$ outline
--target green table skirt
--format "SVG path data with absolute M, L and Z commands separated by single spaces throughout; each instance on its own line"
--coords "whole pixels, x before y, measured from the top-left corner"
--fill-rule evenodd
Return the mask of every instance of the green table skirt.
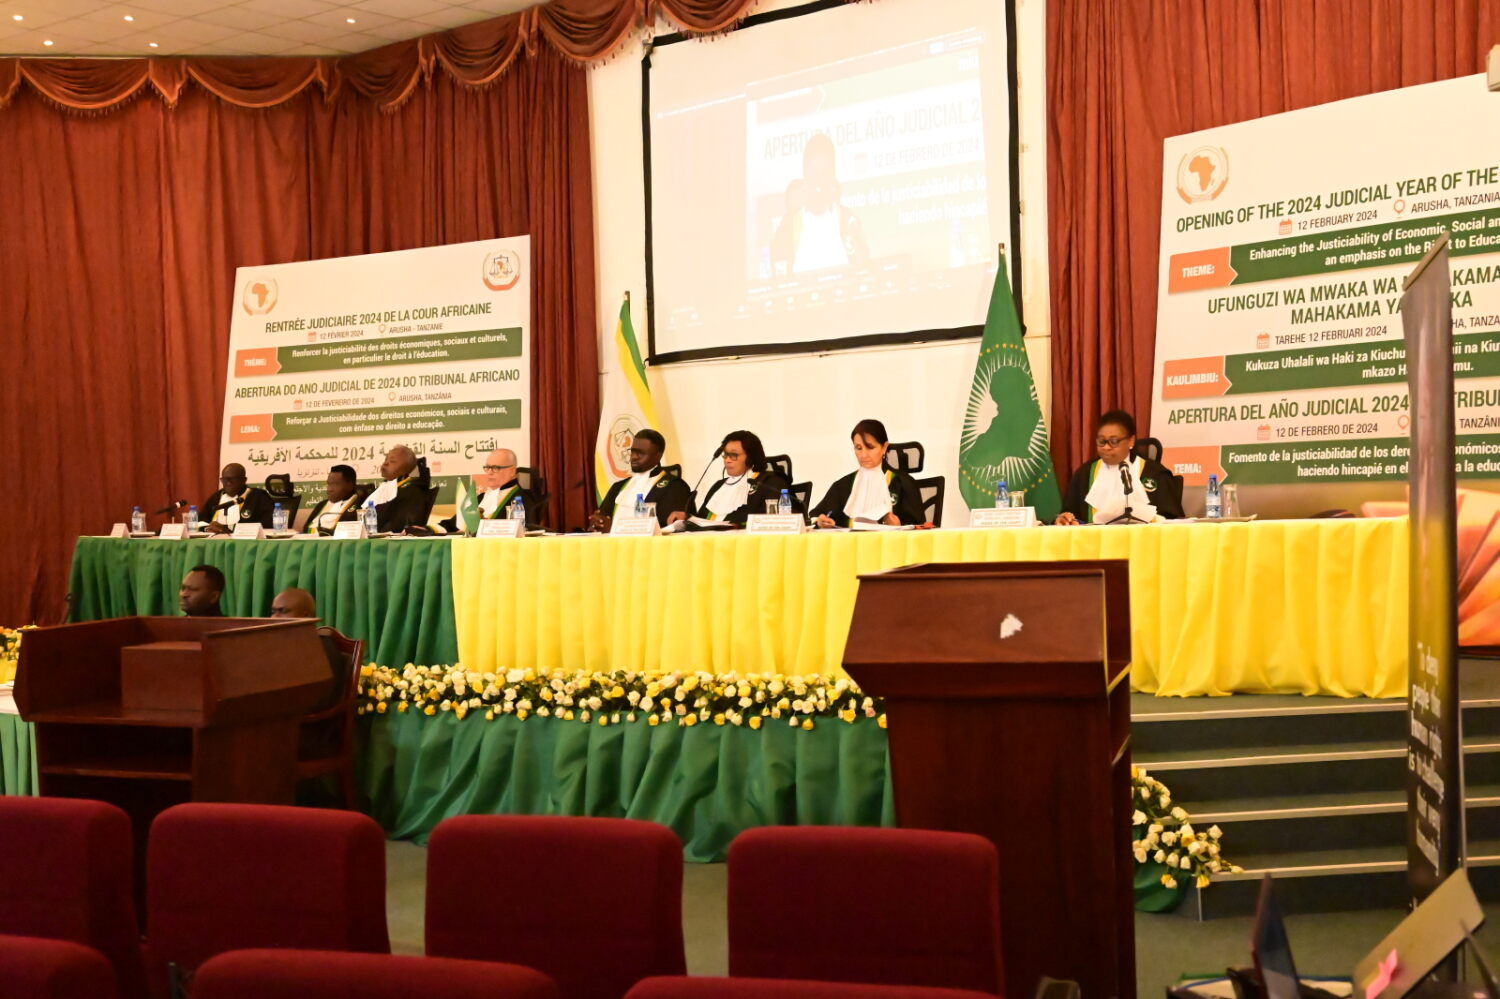
M 174 615 L 179 613 L 178 591 L 182 578 L 193 565 L 205 563 L 220 567 L 228 581 L 222 604 L 227 615 L 255 617 L 268 615 L 273 595 L 291 585 L 313 593 L 321 619 L 348 635 L 366 639 L 365 659 L 387 664 L 456 662 L 457 650 L 451 582 L 451 540 L 238 541 L 226 539 L 176 541 L 82 538 L 77 541 L 70 577 L 74 621 L 84 621 L 132 615 Z
M 37 779 L 32 726 L 22 720 L 16 714 L 0 714 L 0 795 L 30 795 L 37 793 Z
M 672 827 L 683 842 L 689 862 L 722 861 L 732 839 L 744 829 L 769 824 L 892 825 L 894 820 L 885 731 L 872 721 L 825 721 L 809 732 L 774 723 L 759 731 L 705 723 L 691 728 L 635 722 L 605 727 L 550 719 L 470 716 L 462 721 L 445 712 L 434 716 L 404 714 L 363 717 L 359 780 L 374 816 L 394 838 L 423 840 L 442 819 L 459 814 L 553 814 L 638 818 Z

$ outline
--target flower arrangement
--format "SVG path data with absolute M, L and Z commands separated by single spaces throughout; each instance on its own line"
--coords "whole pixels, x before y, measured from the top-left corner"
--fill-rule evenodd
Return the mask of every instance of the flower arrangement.
M 20 629 L 13 629 L 0 627 L 0 683 L 7 683 L 14 679 L 18 661 L 23 632 L 35 626 L 28 626 Z
M 1235 872 L 1243 870 L 1220 856 L 1222 832 L 1216 824 L 1203 831 L 1193 828 L 1187 811 L 1172 803 L 1170 791 L 1162 782 L 1153 778 L 1143 769 L 1132 766 L 1133 836 L 1132 848 L 1137 865 L 1158 864 L 1166 868 L 1160 877 L 1161 884 L 1168 889 L 1177 889 L 1179 875 L 1192 879 L 1199 888 L 1206 887 L 1214 874 Z
M 759 729 L 772 722 L 811 731 L 818 720 L 836 720 L 851 724 L 860 718 L 874 718 L 883 729 L 886 722 L 881 706 L 846 677 L 718 674 L 702 671 L 659 674 L 630 671 L 593 672 L 523 669 L 495 672 L 467 671 L 462 665 L 386 667 L 372 664 L 362 668 L 358 714 L 417 711 L 427 715 L 450 711 L 460 720 L 471 712 L 482 712 L 487 721 L 504 714 L 524 720 L 533 715 L 602 726 L 640 721 L 650 725 L 673 724 L 686 728 L 705 723 Z

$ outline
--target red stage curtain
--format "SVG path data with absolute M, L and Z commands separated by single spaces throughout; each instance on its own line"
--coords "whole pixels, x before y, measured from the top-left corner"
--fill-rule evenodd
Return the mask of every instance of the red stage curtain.
M 1052 443 L 1065 475 L 1092 453 L 1092 421 L 1102 410 L 1119 406 L 1135 413 L 1145 434 L 1150 405 L 1158 274 L 1162 141 L 1169 136 L 1379 91 L 1481 72 L 1488 47 L 1500 40 L 1500 5 L 1490 0 L 1154 0 L 1119 4 L 1067 0 L 1048 9 L 1049 209 L 1052 324 Z
M 59 621 L 73 537 L 127 518 L 133 502 L 155 507 L 177 497 L 200 503 L 215 488 L 234 268 L 241 266 L 400 249 L 530 233 L 534 249 L 532 462 L 549 474 L 554 522 L 579 526 L 586 515 L 598 405 L 591 166 L 585 68 L 544 48 L 480 90 L 438 72 L 393 110 L 352 95 L 331 101 L 313 87 L 264 110 L 248 111 L 204 93 L 199 71 L 214 77 L 216 92 L 265 93 L 273 76 L 291 80 L 290 60 L 260 76 L 247 59 L 232 74 L 190 62 L 174 109 L 155 99 L 132 100 L 102 114 L 65 113 L 34 91 L 20 88 L 0 116 L 0 248 L 0 464 L 8 473 L 0 509 L 0 622 Z

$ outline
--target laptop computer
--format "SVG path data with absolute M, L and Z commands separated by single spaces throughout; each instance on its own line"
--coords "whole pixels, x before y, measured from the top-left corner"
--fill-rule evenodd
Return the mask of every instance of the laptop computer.
M 1485 916 L 1471 886 L 1466 869 L 1461 868 L 1451 874 L 1389 934 L 1357 964 L 1353 976 L 1355 999 L 1401 999 L 1418 986 L 1484 922 Z M 1489 986 L 1488 970 L 1481 954 L 1479 959 Z

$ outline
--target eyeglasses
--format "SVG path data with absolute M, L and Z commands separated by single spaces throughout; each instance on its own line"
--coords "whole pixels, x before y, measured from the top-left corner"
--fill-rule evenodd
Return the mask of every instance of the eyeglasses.
M 483 466 L 483 471 L 488 472 L 498 472 L 508 468 L 512 468 L 517 467 L 513 464 L 509 465 L 487 465 L 489 464 Z
M 1130 438 L 1124 438 L 1118 437 L 1112 438 L 1098 437 L 1095 441 L 1097 448 L 1114 448 Z

